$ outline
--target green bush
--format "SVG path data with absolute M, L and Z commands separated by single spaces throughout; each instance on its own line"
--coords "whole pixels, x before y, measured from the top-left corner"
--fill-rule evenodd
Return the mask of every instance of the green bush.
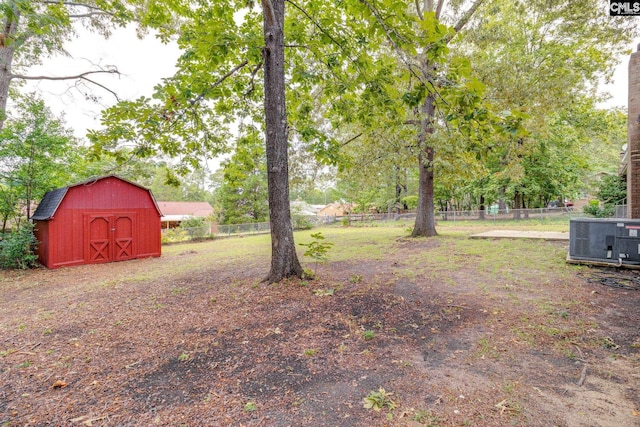
M 605 175 L 599 183 L 597 194 L 598 200 L 591 200 L 588 206 L 583 207 L 584 212 L 595 217 L 599 218 L 614 217 L 616 205 L 622 204 L 626 204 L 626 180 L 618 175 Z
M 314 227 L 313 226 L 313 225 L 309 219 L 302 215 L 299 215 L 296 214 L 292 215 L 292 221 L 293 229 L 296 230 L 308 230 Z
M 180 223 L 180 228 L 185 229 L 187 228 L 202 227 L 205 225 L 204 219 L 202 218 L 196 217 L 193 217 L 182 220 Z
M 33 233 L 33 225 L 28 224 L 23 226 L 17 231 L 5 234 L 0 242 L 0 268 L 5 269 L 26 269 L 35 267 L 37 264 L 37 257 L 35 250 L 37 246 L 37 242 Z
M 615 212 L 615 206 L 609 205 L 605 205 L 601 208 L 598 200 L 590 200 L 588 205 L 586 205 L 583 209 L 584 212 L 597 218 L 604 218 L 613 216 Z
M 203 218 L 192 217 L 181 221 L 179 228 L 187 232 L 190 239 L 201 239 L 205 237 L 207 233 L 207 228 Z
M 178 228 L 175 228 L 163 231 L 161 240 L 163 244 L 168 243 L 179 242 L 187 240 L 188 236 L 187 232 Z

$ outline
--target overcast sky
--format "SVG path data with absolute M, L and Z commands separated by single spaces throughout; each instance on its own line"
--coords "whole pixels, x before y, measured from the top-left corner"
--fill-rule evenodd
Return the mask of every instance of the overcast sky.
M 164 45 L 151 35 L 141 40 L 137 38 L 133 28 L 116 29 L 108 40 L 86 31 L 66 47 L 71 57 L 59 57 L 45 60 L 45 65 L 29 70 L 29 75 L 49 75 L 58 76 L 78 74 L 92 68 L 92 63 L 104 66 L 114 65 L 121 72 L 121 76 L 91 76 L 116 92 L 122 100 L 132 100 L 142 96 L 150 96 L 154 85 L 158 84 L 162 78 L 171 76 L 175 70 L 174 66 L 179 54 L 176 44 Z M 71 83 L 56 81 L 29 82 L 26 90 L 35 90 L 42 93 L 49 107 L 58 115 L 63 113 L 68 126 L 72 128 L 78 137 L 84 137 L 88 128 L 100 128 L 99 118 L 101 109 L 116 102 L 115 98 L 107 92 L 100 89 L 94 89 L 92 93 L 100 98 L 100 104 L 85 100 L 78 91 L 70 88 Z M 612 98 L 602 106 L 619 106 L 627 108 L 627 78 L 628 56 L 625 55 L 614 73 L 614 84 L 603 88 L 611 93 Z M 635 51 L 639 40 L 628 47 Z
M 122 75 L 93 75 L 88 77 L 101 83 L 118 94 L 120 100 L 131 100 L 152 94 L 153 88 L 164 77 L 169 77 L 174 74 L 179 51 L 175 44 L 165 45 L 151 35 L 139 40 L 132 27 L 124 29 L 116 29 L 109 39 L 84 31 L 72 42 L 67 44 L 66 49 L 70 56 L 47 59 L 43 66 L 35 67 L 29 70 L 28 75 L 40 75 L 57 76 L 74 75 L 101 67 L 116 66 Z M 47 104 L 56 115 L 63 114 L 69 127 L 73 128 L 77 137 L 84 137 L 88 128 L 99 128 L 100 111 L 106 106 L 112 105 L 117 101 L 112 94 L 95 86 L 91 88 L 91 94 L 99 98 L 98 103 L 86 100 L 79 91 L 73 88 L 73 83 L 69 81 L 42 81 L 29 81 L 25 91 L 35 91 L 42 94 Z
M 622 55 L 620 64 L 615 69 L 613 78 L 614 80 L 612 84 L 603 86 L 603 90 L 608 92 L 612 95 L 611 99 L 603 104 L 603 107 L 620 107 L 627 108 L 628 100 L 628 71 L 629 55 Z M 639 38 L 628 47 L 633 52 L 637 51 L 637 47 L 640 42 Z

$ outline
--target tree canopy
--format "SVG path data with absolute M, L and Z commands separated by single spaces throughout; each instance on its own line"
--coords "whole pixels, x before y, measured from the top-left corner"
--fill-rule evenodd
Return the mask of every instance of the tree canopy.
M 608 77 L 620 54 L 638 31 L 630 20 L 610 19 L 597 1 L 583 2 L 577 8 L 572 1 L 506 2 L 497 0 L 478 2 L 452 2 L 453 9 L 439 15 L 444 22 L 459 22 L 450 28 L 440 25 L 439 60 L 432 56 L 420 63 L 410 62 L 421 45 L 408 36 L 402 37 L 402 42 L 393 42 L 388 54 L 399 56 L 398 64 L 408 71 L 404 80 L 399 73 L 392 81 L 406 106 L 413 107 L 403 115 L 379 114 L 368 98 L 365 104 L 374 124 L 384 121 L 383 131 L 374 125 L 372 131 L 364 131 L 374 138 L 361 137 L 348 147 L 352 153 L 358 153 L 353 145 L 361 144 L 363 156 L 376 159 L 376 155 L 397 157 L 397 147 L 408 147 L 407 157 L 422 156 L 421 178 L 418 187 L 429 191 L 422 193 L 414 235 L 435 233 L 431 219 L 421 218 L 420 208 L 427 199 L 435 197 L 443 202 L 462 198 L 461 191 L 484 200 L 511 199 L 513 207 L 521 207 L 577 192 L 576 187 L 599 159 L 589 159 L 592 151 L 580 148 L 593 145 L 598 138 L 605 138 L 615 145 L 622 145 L 619 138 L 615 143 L 610 138 L 616 131 L 605 131 L 596 123 L 611 122 L 610 115 L 595 109 L 596 88 L 600 80 Z M 397 137 L 408 123 L 418 125 L 415 142 L 409 142 L 410 136 L 390 150 L 388 144 L 398 138 L 379 136 L 385 131 Z M 424 8 L 410 9 L 405 5 L 405 13 L 427 19 L 426 10 L 438 11 L 446 2 L 424 2 Z M 393 32 L 395 15 L 375 22 L 388 34 L 420 34 L 400 24 L 403 33 Z M 427 63 L 431 66 L 422 74 L 431 76 L 427 86 L 411 73 Z M 436 207 L 432 204 L 422 210 L 428 214 Z M 383 92 L 392 98 L 393 90 L 387 89 Z M 469 188 L 469 182 L 476 182 L 476 189 Z M 597 152 L 602 153 L 604 146 L 600 144 Z M 587 116 L 600 119 L 589 122 Z M 362 164 L 362 156 L 355 164 Z
M 231 158 L 222 164 L 223 172 L 223 182 L 217 190 L 217 201 L 223 213 L 223 222 L 229 224 L 255 222 L 262 222 L 268 220 L 268 200 L 265 147 L 260 138 L 259 134 L 256 130 L 237 140 L 237 145 Z
M 2 215 L 3 231 L 8 220 L 15 217 L 26 219 L 30 217 L 32 203 L 40 200 L 47 191 L 67 184 L 77 167 L 78 153 L 75 149 L 76 143 L 70 132 L 59 119 L 55 118 L 39 98 L 22 98 L 17 106 L 19 114 L 0 131 L 0 200 Z

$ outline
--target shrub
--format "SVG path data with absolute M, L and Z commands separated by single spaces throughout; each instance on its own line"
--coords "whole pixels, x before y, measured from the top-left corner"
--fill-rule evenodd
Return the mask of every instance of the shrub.
M 37 257 L 35 250 L 37 246 L 37 242 L 33 233 L 33 224 L 28 224 L 23 226 L 15 232 L 5 234 L 0 242 L 0 268 L 5 269 L 26 269 L 35 267 L 37 264 Z
M 308 230 L 314 227 L 311 221 L 306 217 L 302 215 L 293 214 L 292 217 L 292 225 L 294 230 Z
M 182 220 L 180 223 L 180 228 L 187 229 L 185 228 L 202 227 L 205 225 L 204 220 L 203 218 L 197 217 L 192 217 Z
M 626 203 L 626 180 L 617 175 L 608 175 L 603 177 L 599 184 L 599 187 L 597 193 L 598 200 L 591 200 L 588 206 L 584 206 L 584 212 L 599 218 L 611 217 L 615 215 L 615 205 Z
M 163 244 L 166 243 L 178 242 L 182 241 L 187 240 L 188 236 L 187 232 L 178 228 L 174 228 L 164 231 L 163 231 L 161 239 Z
M 207 233 L 207 228 L 203 218 L 192 217 L 181 221 L 179 229 L 186 231 L 191 239 L 200 239 L 205 237 Z
M 609 205 L 605 205 L 601 208 L 598 200 L 590 200 L 588 205 L 586 205 L 583 209 L 584 212 L 597 218 L 604 218 L 613 216 L 615 212 L 615 206 Z

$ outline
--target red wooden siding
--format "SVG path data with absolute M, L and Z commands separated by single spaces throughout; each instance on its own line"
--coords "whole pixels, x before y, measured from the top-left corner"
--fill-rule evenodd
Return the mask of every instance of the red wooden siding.
M 40 242 L 39 249 L 40 261 L 49 268 L 85 264 L 127 260 L 129 259 L 161 256 L 161 236 L 160 213 L 150 191 L 114 176 L 109 176 L 92 182 L 70 186 L 52 217 L 49 221 L 36 220 L 36 236 Z

